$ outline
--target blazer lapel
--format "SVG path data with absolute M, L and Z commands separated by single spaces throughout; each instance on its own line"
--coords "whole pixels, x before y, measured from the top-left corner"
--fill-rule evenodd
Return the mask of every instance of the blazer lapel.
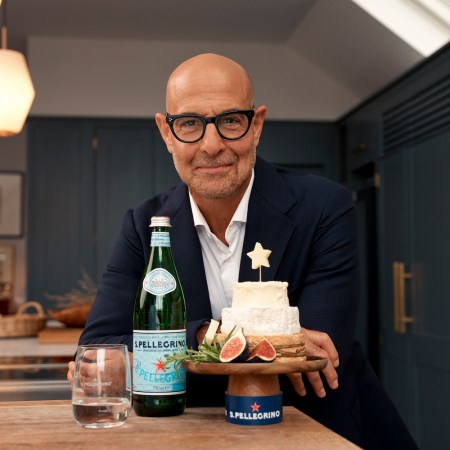
M 268 281 L 277 280 L 277 273 L 292 234 L 295 228 L 295 223 L 288 218 L 286 214 L 295 204 L 296 200 L 272 166 L 258 158 L 255 168 L 255 179 L 249 203 L 245 236 L 240 266 L 239 281 L 259 281 L 259 270 L 251 269 L 251 261 L 246 254 L 253 250 L 256 242 L 260 242 L 264 248 L 272 251 L 269 260 L 270 268 L 263 267 L 261 274 L 262 281 Z

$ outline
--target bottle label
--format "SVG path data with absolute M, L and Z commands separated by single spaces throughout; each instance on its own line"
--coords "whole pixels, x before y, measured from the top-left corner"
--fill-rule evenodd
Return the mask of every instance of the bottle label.
M 177 286 L 175 278 L 166 270 L 162 268 L 158 268 L 149 272 L 144 279 L 143 285 L 144 290 L 154 295 L 164 295 L 171 292 L 175 290 Z
M 170 247 L 170 233 L 168 232 L 159 232 L 153 231 L 151 235 L 151 247 Z
M 181 364 L 175 367 L 173 362 L 167 365 L 164 364 L 166 355 L 172 355 L 176 353 L 185 352 L 186 346 L 186 330 L 148 331 L 137 330 L 133 332 L 133 393 L 147 395 L 172 395 L 184 393 L 186 389 L 186 373 Z

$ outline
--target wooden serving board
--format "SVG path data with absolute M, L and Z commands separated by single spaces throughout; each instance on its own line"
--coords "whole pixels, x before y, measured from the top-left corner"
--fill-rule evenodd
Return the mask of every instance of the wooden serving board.
M 296 360 L 294 357 L 292 362 L 286 363 L 278 363 L 274 362 L 268 363 L 204 363 L 187 362 L 185 360 L 182 364 L 186 370 L 194 373 L 212 375 L 271 375 L 284 374 L 298 372 L 306 372 L 322 370 L 327 364 L 327 359 L 318 357 L 308 356 L 306 360 Z
M 322 370 L 327 364 L 327 359 L 316 357 L 307 357 L 306 361 L 293 358 L 293 362 L 285 363 L 275 363 L 277 362 L 265 363 L 197 363 L 184 361 L 182 364 L 186 370 L 195 373 L 209 375 L 228 375 L 228 385 L 227 394 L 235 396 L 265 396 L 276 395 L 280 393 L 280 387 L 278 375 L 299 372 L 306 372 Z
M 38 339 L 39 343 L 51 343 L 49 344 L 62 343 L 77 344 L 83 328 L 73 328 L 63 327 L 61 328 L 46 328 L 38 333 Z

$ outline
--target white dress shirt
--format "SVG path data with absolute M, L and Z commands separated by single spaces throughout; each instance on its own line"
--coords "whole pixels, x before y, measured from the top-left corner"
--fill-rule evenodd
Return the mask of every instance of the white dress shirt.
M 239 271 L 247 218 L 248 206 L 249 199 L 254 179 L 254 171 L 246 191 L 237 208 L 226 231 L 225 236 L 228 246 L 221 242 L 211 231 L 209 226 L 190 193 L 189 194 L 191 207 L 195 225 L 200 241 L 213 318 L 219 320 L 223 307 L 231 307 L 232 295 L 232 282 L 238 281 Z

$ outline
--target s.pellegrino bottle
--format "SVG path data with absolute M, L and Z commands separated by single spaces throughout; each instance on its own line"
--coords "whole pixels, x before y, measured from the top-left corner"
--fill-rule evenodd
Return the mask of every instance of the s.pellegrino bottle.
M 170 241 L 170 218 L 154 216 L 150 225 L 152 229 L 150 259 L 135 299 L 133 322 L 133 408 L 137 415 L 150 417 L 179 415 L 183 413 L 185 407 L 186 387 L 186 374 L 181 365 L 165 364 L 165 356 L 186 351 L 186 309 L 184 296 L 172 255 Z

